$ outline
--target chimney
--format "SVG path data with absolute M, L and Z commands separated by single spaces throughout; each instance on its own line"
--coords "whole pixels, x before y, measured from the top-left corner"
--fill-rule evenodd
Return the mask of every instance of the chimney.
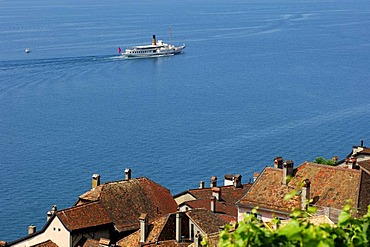
M 216 176 L 212 176 L 211 179 L 210 186 L 211 188 L 216 187 L 217 187 L 217 177 Z
M 179 242 L 181 241 L 181 216 L 180 212 L 177 212 L 176 215 L 176 241 Z
M 156 45 L 156 36 L 154 34 L 152 40 L 152 45 Z
M 360 147 L 364 147 L 364 141 L 362 139 L 361 142 Z
M 240 174 L 236 174 L 233 178 L 233 186 L 236 188 L 240 188 L 242 187 L 242 183 L 241 180 L 242 176 Z
M 204 189 L 204 181 L 200 181 L 199 189 Z
M 282 157 L 275 157 L 274 160 L 274 168 L 278 168 L 282 169 L 283 167 L 283 161 L 284 161 Z
M 51 217 L 55 214 L 57 210 L 57 206 L 55 205 L 53 205 L 51 210 L 47 212 L 47 221 L 49 221 Z
M 334 157 L 333 155 L 333 158 L 331 159 L 333 159 L 335 163 L 337 163 L 339 158 L 338 157 L 336 154 Z
M 305 179 L 303 182 L 302 192 L 301 197 L 301 202 L 302 210 L 306 210 L 308 205 L 309 205 L 310 195 L 310 181 L 309 179 Z
M 283 185 L 287 185 L 288 181 L 288 177 L 294 176 L 293 175 L 293 168 L 294 162 L 292 160 L 288 160 L 283 163 L 283 176 L 282 183 Z
M 36 226 L 32 225 L 31 225 L 29 226 L 28 227 L 28 235 L 30 235 L 36 232 Z
M 214 212 L 212 213 L 216 212 L 216 197 L 212 196 L 210 198 L 211 203 L 211 207 L 210 208 L 211 212 Z
M 109 247 L 111 243 L 110 239 L 104 238 L 100 238 L 99 241 L 99 246 L 101 247 L 105 247 L 105 246 Z
M 142 213 L 139 218 L 140 224 L 140 243 L 144 243 L 148 234 L 148 219 L 147 214 L 143 213 Z
M 215 187 L 213 188 L 212 189 L 212 196 L 216 198 L 217 201 L 220 201 L 221 199 L 221 188 Z
M 196 235 L 195 233 L 194 243 L 194 247 L 201 247 L 201 243 L 200 245 L 201 241 L 201 235 L 199 231 L 197 231 Z
M 131 169 L 130 168 L 126 168 L 125 171 L 125 180 L 130 180 L 131 178 Z
M 356 163 L 357 159 L 354 157 L 350 157 L 348 161 L 348 169 L 355 169 L 356 167 Z
M 92 177 L 92 188 L 95 188 L 100 185 L 100 175 L 98 174 L 93 174 Z

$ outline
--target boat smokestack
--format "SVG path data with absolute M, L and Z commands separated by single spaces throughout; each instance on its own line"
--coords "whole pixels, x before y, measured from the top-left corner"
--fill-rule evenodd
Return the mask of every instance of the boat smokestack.
M 156 36 L 154 34 L 152 40 L 152 45 L 156 45 Z

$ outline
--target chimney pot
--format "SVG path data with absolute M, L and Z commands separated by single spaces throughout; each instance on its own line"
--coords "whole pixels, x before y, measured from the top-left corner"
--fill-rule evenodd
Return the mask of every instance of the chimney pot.
M 200 181 L 199 189 L 204 189 L 204 181 Z
M 211 203 L 211 207 L 210 208 L 211 212 L 216 212 L 216 197 L 215 196 L 211 196 L 210 199 Z
M 148 234 L 148 219 L 147 215 L 148 214 L 142 213 L 139 218 L 140 224 L 140 242 L 143 243 L 144 243 Z
M 306 210 L 309 203 L 310 197 L 310 185 L 311 183 L 309 179 L 305 179 L 303 182 L 302 192 L 301 197 L 301 204 L 302 210 Z
M 284 161 L 282 157 L 275 157 L 274 160 L 274 168 L 278 168 L 282 169 L 283 167 L 283 163 Z
M 131 169 L 130 168 L 126 168 L 125 171 L 125 180 L 130 180 L 131 178 Z
M 210 186 L 211 188 L 216 187 L 217 187 L 217 177 L 216 176 L 212 176 L 211 179 Z
M 51 210 L 47 212 L 47 220 L 48 222 L 50 218 L 55 214 L 57 210 L 57 206 L 55 205 L 53 205 Z
M 351 169 L 355 169 L 356 167 L 357 159 L 355 157 L 351 157 L 348 161 L 348 168 Z
M 176 241 L 179 242 L 181 241 L 181 216 L 182 216 L 180 212 L 177 212 L 176 215 Z
M 28 228 L 28 235 L 32 234 L 36 232 L 36 226 L 32 225 L 31 224 Z
M 237 174 L 233 176 L 233 186 L 236 188 L 240 188 L 242 187 L 242 183 L 241 178 L 243 177 L 239 174 Z
M 92 188 L 95 188 L 100 185 L 100 175 L 98 174 L 93 174 L 92 177 Z
M 283 163 L 283 179 L 282 184 L 287 185 L 288 181 L 287 180 L 289 176 L 293 176 L 293 172 L 294 170 L 293 171 L 294 162 L 292 160 L 288 160 Z
M 215 187 L 213 188 L 212 189 L 212 196 L 216 198 L 217 201 L 220 201 L 221 199 L 221 188 Z

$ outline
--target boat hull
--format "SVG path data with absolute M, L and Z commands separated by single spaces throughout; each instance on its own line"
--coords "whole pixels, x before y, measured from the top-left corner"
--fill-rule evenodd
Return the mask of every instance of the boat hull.
M 169 47 L 164 47 L 149 49 L 126 49 L 126 50 L 122 55 L 123 57 L 132 58 L 139 58 L 154 57 L 169 56 L 178 54 L 182 53 L 185 48 L 185 44 L 181 46 L 176 46 L 178 47 L 173 46 Z

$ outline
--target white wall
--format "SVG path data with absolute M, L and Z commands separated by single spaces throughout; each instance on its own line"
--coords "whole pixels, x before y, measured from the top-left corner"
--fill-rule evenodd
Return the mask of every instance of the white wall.
M 284 214 L 273 212 L 265 211 L 260 209 L 256 212 L 260 215 L 262 221 L 266 222 L 270 222 L 272 219 L 276 217 L 282 219 L 286 219 L 289 217 L 285 214 Z M 251 212 L 251 209 L 248 208 L 238 207 L 238 222 L 243 221 L 245 216 L 245 214 L 247 214 Z
M 13 245 L 11 246 L 18 247 L 27 247 L 44 242 L 50 240 L 54 242 L 56 244 L 61 247 L 71 247 L 71 239 L 70 232 L 65 228 L 61 222 L 58 217 L 55 217 L 50 224 L 46 230 L 42 233 L 36 235 L 23 241 Z

